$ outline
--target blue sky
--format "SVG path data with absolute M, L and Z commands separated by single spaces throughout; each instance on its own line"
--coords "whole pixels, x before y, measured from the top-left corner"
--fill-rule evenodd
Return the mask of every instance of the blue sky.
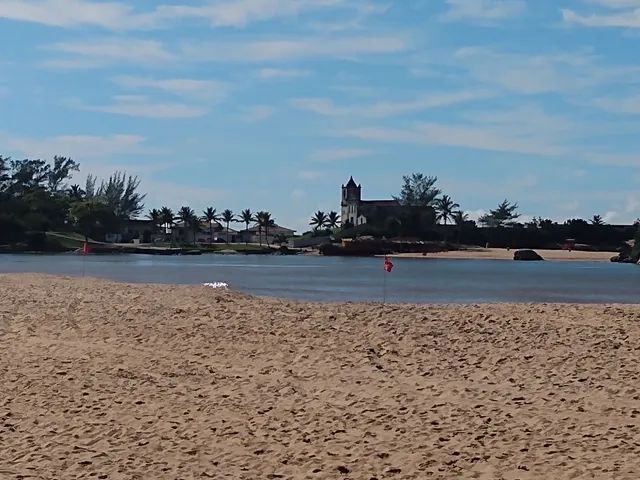
M 278 223 L 303 230 L 314 210 L 339 210 L 340 187 L 351 175 L 362 184 L 365 198 L 387 198 L 399 190 L 402 175 L 417 171 L 438 176 L 440 186 L 475 217 L 506 198 L 519 202 L 523 216 L 543 216 L 559 220 L 602 214 L 608 222 L 630 222 L 640 215 L 640 62 L 637 48 L 640 32 L 640 0 L 196 0 L 188 1 L 0 0 L 0 153 L 18 158 L 69 155 L 81 163 L 80 183 L 88 172 L 104 176 L 119 168 L 140 176 L 149 207 L 189 205 L 199 211 L 207 207 L 271 211 Z

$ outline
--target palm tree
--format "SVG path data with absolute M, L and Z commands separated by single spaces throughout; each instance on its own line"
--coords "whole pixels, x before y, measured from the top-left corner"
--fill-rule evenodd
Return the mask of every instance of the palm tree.
M 265 230 L 265 236 L 268 244 L 268 237 L 269 227 L 276 225 L 274 221 L 271 217 L 271 213 L 265 211 L 261 211 L 257 213 L 255 218 L 257 223 L 258 229 L 259 231 L 260 245 L 262 245 L 262 231 Z
M 210 227 L 209 232 L 209 243 L 211 244 L 213 241 L 213 223 L 219 221 L 221 217 L 217 213 L 215 208 L 209 207 L 203 211 L 203 220 L 208 222 Z
M 592 219 L 591 220 L 592 225 L 601 226 L 605 224 L 605 223 L 600 215 L 594 215 Z
M 457 243 L 460 244 L 461 236 L 462 229 L 465 223 L 469 220 L 469 216 L 461 210 L 457 210 L 452 217 L 454 222 L 457 227 L 458 241 Z
M 451 198 L 447 195 L 443 195 L 442 197 L 437 199 L 435 203 L 436 217 L 437 220 L 442 220 L 445 226 L 447 225 L 447 221 L 453 218 L 455 209 L 459 208 L 459 204 L 453 202 Z
M 166 242 L 166 237 L 168 233 L 169 229 L 171 229 L 171 244 L 173 244 L 173 231 L 172 227 L 175 221 L 175 216 L 173 212 L 170 208 L 166 207 L 162 207 L 160 210 L 161 221 L 164 228 L 165 240 Z
M 234 214 L 230 209 L 225 209 L 222 213 L 221 219 L 226 223 L 226 242 L 228 245 L 229 241 L 229 226 L 230 222 L 235 222 L 236 218 Z
M 256 224 L 258 228 L 259 236 L 259 242 L 261 246 L 262 244 L 262 234 L 264 223 L 264 214 L 267 212 L 261 211 L 260 211 L 256 213 L 255 218 Z
M 195 211 L 189 207 L 184 206 L 178 211 L 178 216 L 184 224 L 185 231 L 189 228 L 191 228 L 193 233 L 193 242 L 195 246 L 196 242 L 197 232 L 199 228 L 199 219 L 195 213 Z
M 329 228 L 334 229 L 338 227 L 340 220 L 340 216 L 337 212 L 333 211 L 331 211 L 328 215 L 326 224 Z
M 86 193 L 79 185 L 75 184 L 69 187 L 68 192 L 69 197 L 74 200 L 81 200 L 85 197 Z
M 160 210 L 156 209 L 151 209 L 148 214 L 147 217 L 152 223 L 152 228 L 153 234 L 157 233 L 157 229 L 162 225 L 162 214 Z
M 310 225 L 314 227 L 314 231 L 318 231 L 322 227 L 326 226 L 328 218 L 324 211 L 317 211 L 313 216 L 310 221 Z
M 248 236 L 249 224 L 252 222 L 256 221 L 253 214 L 250 209 L 246 209 L 241 212 L 240 220 L 246 225 L 246 230 L 245 243 L 248 243 Z

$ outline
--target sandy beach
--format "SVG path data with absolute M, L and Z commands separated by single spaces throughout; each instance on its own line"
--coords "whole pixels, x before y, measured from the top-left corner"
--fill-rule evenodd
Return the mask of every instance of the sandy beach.
M 430 253 L 423 255 L 419 253 L 400 254 L 392 255 L 396 257 L 415 258 L 465 259 L 506 260 L 513 260 L 513 255 L 515 250 L 511 250 L 495 248 L 474 248 L 465 250 Z M 617 252 L 577 251 L 536 249 L 535 251 L 542 256 L 545 260 L 554 261 L 604 261 L 609 262 L 612 257 L 618 254 Z
M 640 468 L 640 306 L 562 305 L 383 306 L 376 304 L 321 305 L 273 299 L 263 299 L 195 286 L 127 285 L 88 279 L 72 279 L 29 274 L 0 276 L 0 478 L 75 479 L 258 479 L 637 479 Z

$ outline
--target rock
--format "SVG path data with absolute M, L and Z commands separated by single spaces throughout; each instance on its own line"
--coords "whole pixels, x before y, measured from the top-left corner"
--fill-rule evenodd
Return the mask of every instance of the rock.
M 514 253 L 514 260 L 521 261 L 540 261 L 544 260 L 538 253 L 533 250 L 519 250 Z
M 621 252 L 621 253 L 615 256 L 611 257 L 610 261 L 612 262 L 619 263 L 636 263 L 632 257 L 629 254 Z

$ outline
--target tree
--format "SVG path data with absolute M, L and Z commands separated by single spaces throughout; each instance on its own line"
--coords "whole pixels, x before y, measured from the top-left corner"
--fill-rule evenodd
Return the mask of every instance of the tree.
M 601 226 L 605 224 L 605 223 L 600 215 L 594 215 L 590 221 L 591 221 L 592 225 L 597 226 Z
M 488 227 L 493 227 L 512 226 L 520 215 L 517 213 L 518 205 L 517 203 L 511 203 L 505 199 L 495 210 L 490 210 L 490 213 L 479 218 L 480 223 Z
M 275 225 L 274 221 L 271 217 L 270 213 L 266 211 L 261 211 L 256 214 L 256 220 L 259 232 L 260 244 L 262 246 L 262 231 L 264 231 L 267 239 L 267 244 L 269 244 L 268 240 L 268 236 L 269 228 Z
M 67 190 L 67 194 L 71 200 L 83 200 L 85 197 L 86 193 L 79 185 L 75 184 L 70 186 Z
M 310 224 L 314 229 L 315 233 L 316 232 L 323 227 L 325 227 L 327 223 L 328 218 L 324 211 L 317 211 L 313 216 L 311 219 Z
M 100 233 L 104 233 L 112 228 L 117 221 L 117 219 L 107 204 L 97 200 L 86 200 L 77 202 L 71 205 L 69 213 L 70 219 L 73 225 L 84 235 L 85 241 L 88 241 L 90 236 Z
M 256 221 L 256 220 L 253 214 L 250 209 L 246 209 L 241 212 L 241 214 L 240 218 L 243 223 L 245 223 L 246 228 L 245 232 L 248 232 L 250 223 Z M 247 240 L 248 233 L 246 233 L 245 239 L 245 243 L 248 243 L 248 238 Z
M 66 188 L 65 181 L 71 177 L 71 172 L 79 170 L 79 164 L 74 161 L 70 158 L 59 156 L 54 156 L 53 166 L 49 169 L 47 181 L 49 191 L 55 193 Z
M 197 234 L 199 227 L 199 223 L 200 221 L 194 210 L 187 206 L 182 206 L 178 213 L 178 217 L 183 223 L 185 232 L 189 229 L 191 229 L 193 233 L 193 241 L 194 245 L 196 244 Z
M 455 210 L 459 208 L 459 204 L 455 203 L 448 195 L 443 195 L 442 197 L 435 200 L 434 205 L 436 213 L 436 219 L 439 221 L 443 221 L 444 225 L 447 225 L 448 220 L 453 218 Z
M 236 218 L 234 214 L 230 209 L 227 209 L 222 212 L 222 220 L 225 222 L 226 226 L 226 242 L 228 245 L 229 241 L 229 224 L 236 221 Z
M 460 244 L 461 242 L 461 236 L 463 227 L 468 220 L 469 222 L 469 216 L 461 210 L 456 210 L 453 214 L 452 218 L 457 228 L 457 239 L 458 237 L 457 243 Z
M 157 209 L 153 209 L 148 212 L 147 218 L 151 221 L 152 225 L 152 229 L 154 234 L 157 233 L 157 229 L 162 225 L 163 221 L 162 216 L 162 212 Z
M 329 228 L 334 229 L 338 228 L 340 220 L 340 216 L 337 212 L 333 211 L 332 211 L 328 214 L 327 218 L 327 222 L 326 223 Z
M 166 237 L 171 229 L 171 240 L 173 244 L 173 226 L 175 222 L 175 217 L 174 213 L 171 208 L 165 206 L 160 209 L 160 213 L 162 225 L 164 228 L 165 240 L 166 242 Z
M 393 198 L 404 206 L 413 206 L 426 207 L 433 206 L 436 199 L 440 194 L 441 190 L 435 187 L 438 177 L 432 176 L 425 177 L 422 173 L 414 173 L 409 176 L 403 176 L 403 186 L 399 196 Z
M 9 183 L 11 179 L 10 170 L 11 172 L 10 165 L 10 158 L 4 157 L 0 155 L 0 193 L 4 193 L 8 189 Z
M 213 223 L 220 221 L 220 215 L 218 215 L 216 209 L 212 207 L 208 207 L 203 213 L 203 219 L 209 223 L 209 240 L 211 244 L 213 241 Z
M 146 195 L 137 192 L 140 182 L 137 177 L 127 176 L 125 172 L 114 172 L 105 183 L 104 180 L 98 189 L 95 193 L 95 196 L 109 206 L 117 218 L 122 221 L 128 220 L 140 214 L 144 208 L 144 199 Z M 87 186 L 87 196 L 89 196 L 89 186 Z

